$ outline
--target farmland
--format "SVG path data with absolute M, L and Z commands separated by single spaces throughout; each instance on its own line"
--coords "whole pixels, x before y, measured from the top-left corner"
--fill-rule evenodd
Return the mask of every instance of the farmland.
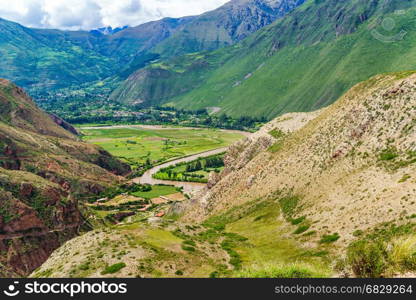
M 234 131 L 228 131 L 213 129 L 173 128 L 134 126 L 115 126 L 113 127 L 88 127 L 80 128 L 84 141 L 98 145 L 102 147 L 113 155 L 127 162 L 134 167 L 146 165 L 152 166 L 170 160 L 214 149 L 226 147 L 244 137 L 241 133 Z

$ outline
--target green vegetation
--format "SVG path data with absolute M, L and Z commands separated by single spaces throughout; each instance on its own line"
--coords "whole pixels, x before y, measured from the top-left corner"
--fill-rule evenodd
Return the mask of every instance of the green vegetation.
M 292 220 L 291 218 L 293 215 L 300 199 L 296 196 L 287 196 L 280 199 L 279 202 L 282 212 L 286 219 L 290 221 L 295 224 L 295 223 L 299 222 L 299 223 L 304 221 L 304 219 L 299 218 L 301 219 Z
M 44 102 L 40 104 L 44 109 L 57 115 L 64 116 L 66 120 L 79 126 L 129 125 L 134 124 L 143 125 L 169 125 L 199 128 L 212 128 L 240 130 L 253 132 L 260 128 L 267 120 L 266 118 L 243 117 L 237 118 L 232 118 L 224 114 L 218 116 L 213 114 L 207 109 L 190 110 L 178 109 L 171 107 L 155 107 L 145 108 L 129 105 L 125 105 L 112 101 L 106 99 L 90 103 L 87 99 L 82 99 L 77 101 L 71 102 L 65 99 L 61 106 L 54 102 L 49 104 Z
M 209 218 L 203 225 L 209 229 L 200 236 L 212 242 L 218 241 L 222 237 L 221 247 L 227 252 L 230 258 L 229 262 L 235 270 L 232 276 L 243 277 L 250 275 L 261 277 L 265 276 L 269 277 L 280 276 L 284 277 L 283 272 L 290 276 L 295 276 L 318 277 L 327 276 L 330 272 L 323 257 L 307 255 L 292 239 L 284 238 L 286 233 L 282 221 L 278 218 L 282 202 L 287 214 L 294 211 L 298 197 L 285 197 L 279 201 L 271 200 L 256 200 L 233 208 L 221 215 Z M 304 263 L 314 270 L 320 271 L 304 271 L 298 273 L 289 271 L 294 260 L 298 261 L 299 265 Z M 277 266 L 274 271 L 268 270 L 269 266 Z M 216 276 L 221 276 L 221 272 L 217 271 Z
M 384 277 L 416 270 L 416 237 L 414 233 L 415 224 L 410 223 L 405 225 L 397 226 L 394 224 L 386 224 L 380 228 L 376 228 L 374 232 L 369 234 L 363 238 L 352 243 L 347 250 L 347 262 L 356 276 L 363 277 Z
M 390 148 L 389 149 L 385 149 L 380 155 L 380 160 L 383 161 L 389 161 L 393 160 L 399 156 L 396 149 Z
M 336 233 L 329 235 L 325 235 L 321 238 L 320 243 L 325 244 L 327 244 L 332 243 L 337 241 L 340 237 L 338 233 Z
M 245 278 L 325 278 L 329 275 L 327 270 L 317 268 L 316 266 L 312 266 L 305 263 L 291 263 L 293 264 L 281 265 L 283 266 L 270 265 L 260 268 L 261 267 L 246 269 L 236 273 L 236 277 Z
M 166 77 L 144 76 L 142 81 L 128 80 L 118 90 L 129 92 L 139 89 L 138 93 L 132 93 L 131 102 L 138 98 L 154 103 L 165 103 L 179 108 L 194 109 L 209 107 L 220 107 L 222 113 L 235 117 L 244 116 L 271 117 L 288 112 L 299 111 L 312 111 L 332 103 L 354 85 L 377 74 L 383 73 L 416 69 L 416 64 L 414 59 L 416 34 L 414 30 L 415 0 L 405 1 L 395 0 L 386 2 L 362 1 L 341 1 L 335 0 L 317 1 L 309 0 L 285 18 L 280 20 L 250 36 L 239 44 L 212 52 L 204 52 L 197 55 L 177 57 L 163 62 L 167 69 Z M 383 28 L 382 20 L 394 19 L 395 28 Z M 147 66 L 148 75 L 160 70 L 160 64 Z M 126 103 L 129 98 L 122 98 Z
M 220 155 L 215 155 L 205 158 L 201 158 L 191 162 L 181 163 L 175 165 L 167 168 L 162 169 L 157 173 L 153 175 L 153 178 L 163 180 L 167 180 L 189 182 L 194 182 L 207 183 L 210 172 L 214 172 L 218 173 L 224 168 L 223 154 Z
M 83 140 L 100 146 L 115 156 L 127 162 L 137 169 L 141 169 L 173 159 L 219 148 L 226 147 L 243 137 L 239 134 L 210 129 L 169 128 L 151 129 L 146 129 L 139 127 L 129 126 L 126 128 L 116 128 L 82 129 L 83 136 Z
M 130 193 L 134 196 L 139 197 L 146 199 L 151 199 L 163 196 L 174 194 L 179 192 L 181 191 L 177 188 L 173 186 L 165 185 L 153 185 L 150 191 L 141 191 Z
M 126 267 L 126 264 L 124 263 L 118 263 L 114 264 L 105 268 L 101 273 L 103 275 L 109 274 L 113 274 L 118 272 L 122 269 Z

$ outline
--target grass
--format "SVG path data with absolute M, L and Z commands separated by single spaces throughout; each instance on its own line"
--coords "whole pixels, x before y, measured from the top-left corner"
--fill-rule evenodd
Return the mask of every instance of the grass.
M 294 261 L 304 262 L 303 260 L 310 265 L 322 270 L 329 270 L 325 262 L 319 257 L 303 257 L 304 250 L 299 247 L 294 239 L 285 237 L 288 233 L 284 221 L 279 218 L 282 203 L 286 213 L 292 213 L 298 201 L 298 197 L 287 197 L 280 201 L 268 200 L 256 200 L 238 207 L 232 209 L 222 215 L 210 218 L 205 224 L 210 229 L 204 233 L 204 236 L 214 241 L 219 239 L 219 235 L 225 237 L 221 245 L 223 249 L 227 251 L 230 257 L 230 263 L 234 266 L 236 276 L 242 276 L 241 270 L 245 270 L 258 269 L 258 267 L 274 266 L 280 266 L 287 265 Z
M 160 248 L 171 249 L 173 249 L 178 248 L 180 244 L 181 246 L 182 240 L 173 234 L 171 232 L 159 229 L 150 229 L 146 231 L 145 240 L 147 241 L 145 242 Z
M 327 244 L 335 242 L 339 239 L 340 239 L 340 237 L 338 233 L 336 233 L 329 235 L 325 235 L 321 238 L 320 243 L 323 244 Z
M 325 278 L 329 276 L 328 270 L 319 268 L 315 266 L 304 263 L 290 263 L 292 264 L 280 265 L 269 265 L 262 267 L 256 267 L 245 269 L 235 274 L 235 277 L 242 278 Z
M 174 194 L 178 192 L 177 188 L 173 186 L 163 185 L 153 185 L 151 191 L 145 192 L 140 192 L 142 191 L 132 193 L 133 196 L 140 197 L 146 199 L 151 199 L 163 196 Z
M 241 134 L 211 129 L 192 129 L 188 128 L 168 129 L 144 129 L 137 127 L 132 127 L 128 128 L 117 128 L 107 129 L 103 128 L 91 129 L 82 129 L 83 136 L 83 140 L 100 146 L 115 156 L 124 160 L 132 165 L 139 164 L 143 164 L 150 160 L 152 164 L 159 163 L 173 159 L 215 149 L 226 147 L 243 137 Z
M 181 108 L 194 109 L 217 106 L 222 108 L 221 112 L 236 117 L 248 115 L 273 117 L 283 113 L 297 111 L 311 111 L 331 104 L 354 85 L 377 74 L 416 69 L 414 46 L 416 38 L 414 27 L 415 10 L 413 1 L 389 1 L 388 3 L 367 1 L 345 1 L 329 0 L 316 2 L 309 0 L 310 5 L 301 7 L 292 13 L 290 18 L 284 18 L 250 36 L 240 44 L 208 53 L 201 53 L 199 58 L 183 56 L 164 63 L 172 70 L 185 68 L 186 72 L 171 72 L 170 78 L 147 77 L 144 81 L 150 87 L 140 94 L 145 95 L 153 102 L 170 100 L 168 104 Z M 382 42 L 373 35 L 375 31 L 386 37 L 397 37 L 402 30 L 407 33 L 405 37 L 390 43 Z M 396 25 L 392 31 L 384 31 L 379 21 L 391 17 Z M 124 88 L 128 92 L 136 82 L 126 82 Z M 186 68 L 193 61 L 198 67 Z M 403 9 L 404 13 L 399 15 L 394 12 Z M 375 24 L 374 31 L 369 29 L 370 24 Z M 339 15 L 349 16 L 339 20 Z M 322 20 L 322 14 L 330 17 Z M 249 73 L 253 75 L 249 78 L 244 78 Z M 144 89 L 142 85 L 136 89 Z M 138 98 L 133 96 L 131 101 Z
M 126 267 L 126 264 L 124 263 L 118 263 L 114 264 L 105 268 L 101 273 L 103 275 L 109 274 L 113 274 L 118 272 L 122 269 Z
M 395 225 L 387 226 L 383 229 L 379 229 L 352 243 L 348 246 L 347 253 L 347 261 L 348 265 L 357 277 L 370 277 L 374 278 L 383 277 L 388 277 L 403 273 L 416 271 L 416 236 L 414 233 L 414 224 L 410 223 L 400 226 Z

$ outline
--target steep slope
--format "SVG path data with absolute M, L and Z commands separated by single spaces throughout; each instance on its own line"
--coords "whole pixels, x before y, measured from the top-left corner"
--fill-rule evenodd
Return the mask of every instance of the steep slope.
M 84 31 L 65 31 L 45 29 L 31 29 L 0 18 L 0 54 L 2 58 L 0 65 L 0 77 L 8 78 L 27 89 L 31 95 L 44 99 L 51 95 L 69 94 L 81 97 L 83 93 L 93 91 L 95 97 L 104 98 L 122 79 L 160 57 L 170 57 L 196 51 L 217 49 L 240 40 L 262 27 L 269 24 L 303 2 L 305 0 L 233 0 L 218 9 L 203 15 L 176 19 L 168 18 L 134 27 L 120 30 L 107 34 L 98 30 L 88 32 Z
M 415 124 L 416 75 L 412 72 L 380 75 L 357 85 L 334 104 L 311 117 L 309 122 L 302 128 L 289 134 L 278 124 L 285 119 L 278 119 L 269 124 L 266 132 L 261 133 L 252 141 L 248 140 L 235 145 L 229 154 L 227 167 L 218 183 L 208 191 L 202 198 L 194 200 L 186 211 L 186 220 L 200 220 L 246 202 L 264 198 L 287 199 L 280 202 L 289 220 L 304 217 L 308 225 L 307 230 L 312 234 L 307 238 L 307 243 L 318 243 L 323 236 L 338 233 L 340 237 L 332 250 L 342 249 L 356 237 L 355 232 L 368 232 L 382 224 L 402 225 L 407 223 L 416 211 L 415 200 L 416 135 Z M 273 139 L 275 142 L 268 142 L 263 149 L 256 149 L 261 139 Z M 293 118 L 289 115 L 281 118 Z
M 0 79 L 0 247 L 2 254 L 0 258 L 0 276 L 24 276 L 31 272 L 46 260 L 52 251 L 58 247 L 65 241 L 76 236 L 81 228 L 86 226 L 78 207 L 78 201 L 83 200 L 100 192 L 107 187 L 120 182 L 121 178 L 116 175 L 123 175 L 129 172 L 129 167 L 118 161 L 100 148 L 80 142 L 76 136 L 57 125 L 50 116 L 39 110 L 23 90 L 6 80 Z
M 111 75 L 115 62 L 107 57 L 97 55 L 97 53 L 87 48 L 87 44 L 81 47 L 71 41 L 71 36 L 77 35 L 77 33 L 69 33 L 51 30 L 35 30 L 24 27 L 16 23 L 0 19 L 0 54 L 2 58 L 0 65 L 0 77 L 9 78 L 22 86 L 34 89 L 57 88 L 74 85 L 90 81 L 95 81 Z
M 192 18 L 189 22 L 177 30 L 172 36 L 160 43 L 155 48 L 155 52 L 160 53 L 162 57 L 168 57 L 175 56 L 186 53 L 191 53 L 206 50 L 214 50 L 234 43 L 240 41 L 261 28 L 270 24 L 276 20 L 284 16 L 298 6 L 302 4 L 306 0 L 232 0 L 217 9 Z
M 403 71 L 415 68 L 414 47 L 416 36 L 413 27 L 416 10 L 414 1 L 368 1 L 360 0 L 338 1 L 334 0 L 318 1 L 311 0 L 300 6 L 283 18 L 253 34 L 239 44 L 213 52 L 181 57 L 155 64 L 134 74 L 113 94 L 113 98 L 128 104 L 139 100 L 145 103 L 163 103 L 187 109 L 198 109 L 208 107 L 221 107 L 221 112 L 234 116 L 248 115 L 273 117 L 287 112 L 316 110 L 333 102 L 355 84 L 381 72 Z

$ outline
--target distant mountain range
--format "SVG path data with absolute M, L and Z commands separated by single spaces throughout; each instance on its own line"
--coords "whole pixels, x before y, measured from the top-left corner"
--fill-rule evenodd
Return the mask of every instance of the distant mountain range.
M 120 27 L 114 28 L 113 29 L 110 25 L 109 27 L 104 27 L 89 31 L 92 33 L 108 35 L 113 35 L 129 27 L 127 26 Z
M 251 35 L 238 44 L 211 52 L 205 52 L 159 61 L 135 72 L 112 94 L 111 99 L 129 104 L 139 102 L 143 105 L 167 104 L 186 109 L 198 109 L 206 107 L 220 107 L 222 112 L 232 116 L 266 116 L 270 118 L 288 112 L 310 111 L 329 105 L 355 84 L 378 73 L 416 69 L 416 61 L 414 57 L 416 42 L 414 27 L 416 1 L 401 1 L 397 0 L 381 1 L 356 0 L 352 1 L 325 0 L 327 1 L 308 1 L 281 19 Z M 392 28 L 386 27 L 384 20 L 390 21 Z
M 45 29 L 31 29 L 6 20 L 0 19 L 0 76 L 9 79 L 26 88 L 35 96 L 53 92 L 59 89 L 92 85 L 112 77 L 116 81 L 125 78 L 151 61 L 197 51 L 212 50 L 232 44 L 246 37 L 251 33 L 269 24 L 303 2 L 305 0 L 233 0 L 218 9 L 199 16 L 174 19 L 168 18 L 129 28 L 102 28 L 88 32 L 84 31 L 65 31 Z
M 98 98 L 104 98 L 130 106 L 172 105 L 181 108 L 194 110 L 209 107 L 216 107 L 217 114 L 225 114 L 235 117 L 246 116 L 271 118 L 287 112 L 315 110 L 330 104 L 355 84 L 379 73 L 415 69 L 414 51 L 416 36 L 413 29 L 416 1 L 338 0 L 234 0 L 217 9 L 201 15 L 174 19 L 168 18 L 129 28 L 105 28 L 90 32 L 30 29 L 6 20 L 0 20 L 0 76 L 11 79 L 24 87 L 39 101 L 74 95 L 88 102 Z M 390 27 L 383 20 L 392 21 Z

